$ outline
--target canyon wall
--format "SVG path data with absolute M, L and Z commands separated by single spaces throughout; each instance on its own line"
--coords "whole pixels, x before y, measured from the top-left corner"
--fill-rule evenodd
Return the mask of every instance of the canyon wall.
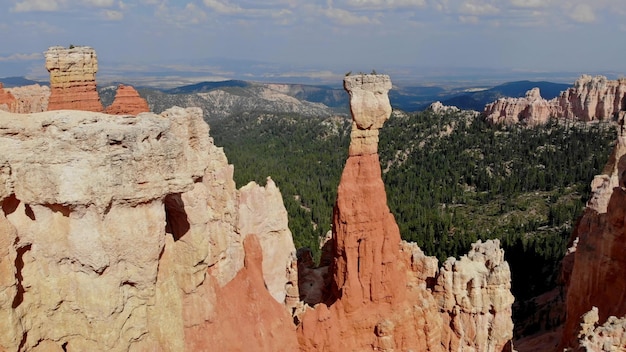
M 626 315 L 626 193 L 626 137 L 620 134 L 613 152 L 601 175 L 596 176 L 592 183 L 592 194 L 583 215 L 579 220 L 572 236 L 573 246 L 564 260 L 563 274 L 567 282 L 566 307 L 566 320 L 559 350 L 566 348 L 578 348 L 591 351 L 613 351 L 610 346 L 624 348 L 626 340 L 624 333 L 624 322 Z
M 398 227 L 388 207 L 377 150 L 378 132 L 392 112 L 387 93 L 391 86 L 390 77 L 383 75 L 357 75 L 344 78 L 344 87 L 350 95 L 350 105 L 353 118 L 349 155 L 340 182 L 334 210 L 331 245 L 332 258 L 328 271 L 331 278 L 329 293 L 323 301 L 299 315 L 298 338 L 302 351 L 376 350 L 383 351 L 445 351 L 456 350 L 501 351 L 509 349 L 512 336 L 510 272 L 496 241 L 476 244 L 470 254 L 458 260 L 451 259 L 439 270 L 435 258 L 425 256 L 416 245 L 401 241 Z
M 136 115 L 143 112 L 149 112 L 150 110 L 146 100 L 139 96 L 138 92 L 131 86 L 127 86 L 120 84 L 117 88 L 115 97 L 113 103 L 105 109 L 105 113 L 116 115 Z
M 96 87 L 96 82 L 95 77 L 98 70 L 98 66 L 97 57 L 94 49 L 86 46 L 81 46 L 66 48 L 58 46 L 48 48 L 45 54 L 46 61 L 45 66 L 50 74 L 50 86 L 51 92 L 48 104 L 48 110 L 79 110 L 101 112 L 103 109 Z
M 9 88 L 5 89 L 15 97 L 16 102 L 13 108 L 8 110 L 9 112 L 20 113 L 33 113 L 47 111 L 48 109 L 48 103 L 51 92 L 49 86 L 42 86 L 38 84 L 31 85 Z
M 549 100 L 542 99 L 538 88 L 534 88 L 526 93 L 524 98 L 502 98 L 493 103 L 486 105 L 483 113 L 489 122 L 497 124 L 514 124 L 519 122 L 529 125 L 545 124 L 550 117 L 564 118 L 585 121 L 603 120 L 617 117 L 621 111 L 626 111 L 626 79 L 610 80 L 603 76 L 592 77 L 588 75 L 583 75 L 575 82 L 574 86 L 561 93 L 559 97 Z
M 200 109 L 173 108 L 160 115 L 115 116 L 83 111 L 54 111 L 19 116 L 0 111 L 0 146 L 4 151 L 0 161 L 0 351 L 192 351 L 214 346 L 223 350 L 243 350 L 250 346 L 259 350 L 296 350 L 295 326 L 281 299 L 280 282 L 289 283 L 286 273 L 293 244 L 287 244 L 282 261 L 275 258 L 268 271 L 282 277 L 266 279 L 263 272 L 264 245 L 272 249 L 290 240 L 279 191 L 270 181 L 263 189 L 253 183 L 242 193 L 254 195 L 241 197 L 232 178 L 233 169 L 221 149 L 214 146 Z M 265 213 L 262 225 L 240 218 L 240 207 L 258 207 L 259 203 L 277 211 Z M 265 286 L 272 287 L 273 297 Z

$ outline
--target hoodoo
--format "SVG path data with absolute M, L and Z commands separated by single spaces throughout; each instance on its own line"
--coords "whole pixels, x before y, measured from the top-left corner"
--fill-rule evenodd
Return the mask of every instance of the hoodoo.
M 328 297 L 321 303 L 303 313 L 298 330 L 299 342 L 303 351 L 373 350 L 386 351 L 414 350 L 419 351 L 448 351 L 465 349 L 500 352 L 508 346 L 512 337 L 510 271 L 496 240 L 475 244 L 469 254 L 459 260 L 449 259 L 439 271 L 436 258 L 425 256 L 416 245 L 402 242 L 395 218 L 388 208 L 377 150 L 379 130 L 390 116 L 391 108 L 387 93 L 391 87 L 391 81 L 387 75 L 357 75 L 344 78 L 344 87 L 350 95 L 350 106 L 353 119 L 349 155 L 340 182 L 333 217 L 332 249 L 333 257 L 329 270 L 332 279 Z
M 545 124 L 550 117 L 573 119 L 583 121 L 606 120 L 617 116 L 626 109 L 626 79 L 610 80 L 603 76 L 592 77 L 588 75 L 582 75 L 574 84 L 574 86 L 561 93 L 558 97 L 548 100 L 542 98 L 538 88 L 534 88 L 526 93 L 524 98 L 502 98 L 492 103 L 486 105 L 483 113 L 488 121 L 492 123 L 512 124 L 520 122 L 529 125 Z
M 102 112 L 103 108 L 96 87 L 96 82 L 95 77 L 98 70 L 98 63 L 95 50 L 91 47 L 81 46 L 66 48 L 60 46 L 51 47 L 45 52 L 46 68 L 50 73 L 50 84 L 51 92 L 48 104 L 48 110 L 64 110 L 62 109 Z
M 146 100 L 139 96 L 138 92 L 131 86 L 127 86 L 120 84 L 117 88 L 115 98 L 112 104 L 105 109 L 105 113 L 116 115 L 136 115 L 143 112 L 149 112 L 150 110 Z

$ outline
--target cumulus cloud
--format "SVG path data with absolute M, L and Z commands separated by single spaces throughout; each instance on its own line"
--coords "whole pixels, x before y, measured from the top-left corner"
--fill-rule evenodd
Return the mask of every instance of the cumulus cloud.
M 165 3 L 163 2 L 157 5 L 156 15 L 165 22 L 176 27 L 182 28 L 189 24 L 198 24 L 207 20 L 208 17 L 205 11 L 193 3 L 188 3 L 182 8 L 170 7 Z
M 25 0 L 21 1 L 18 1 L 12 9 L 12 11 L 17 12 L 47 11 L 57 11 L 59 8 L 60 2 L 56 0 Z
M 596 17 L 594 11 L 590 5 L 584 4 L 577 4 L 569 14 L 570 18 L 574 20 L 581 23 L 591 23 L 595 21 Z
M 344 9 L 330 7 L 323 10 L 323 14 L 329 19 L 333 21 L 338 24 L 345 25 L 352 25 L 375 24 L 381 23 L 375 18 L 368 16 L 361 15 L 357 15 L 351 12 Z
M 475 16 L 488 15 L 492 15 L 498 13 L 499 9 L 493 5 L 489 3 L 483 3 L 473 0 L 475 1 L 467 1 L 462 4 L 459 9 L 461 13 Z
M 17 53 L 7 56 L 0 56 L 0 62 L 21 61 L 26 61 L 39 60 L 43 57 L 41 53 L 35 53 L 27 54 Z
M 244 9 L 237 5 L 232 4 L 227 1 L 213 0 L 204 0 L 203 3 L 209 8 L 219 13 L 226 14 L 234 14 L 243 13 Z

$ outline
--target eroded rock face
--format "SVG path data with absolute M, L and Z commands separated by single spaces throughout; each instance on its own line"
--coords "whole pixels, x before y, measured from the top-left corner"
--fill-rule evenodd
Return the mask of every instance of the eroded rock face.
M 598 325 L 599 316 L 597 307 L 593 307 L 590 311 L 586 313 L 581 317 L 580 330 L 578 337 L 578 347 L 576 351 L 602 352 L 623 351 L 626 347 L 626 318 L 619 319 L 613 316 L 609 317 L 604 324 Z
M 522 122 L 530 126 L 545 124 L 552 115 L 556 116 L 557 112 L 556 105 L 547 101 L 541 97 L 539 88 L 533 88 L 526 93 L 525 97 L 521 98 L 502 98 L 493 103 L 486 105 L 484 112 L 487 121 L 496 124 L 514 124 Z
M 160 115 L 116 116 L 84 111 L 56 111 L 19 116 L 0 112 L 0 146 L 4 151 L 0 160 L 0 350 L 13 351 L 59 350 L 74 351 L 193 351 L 216 347 L 225 350 L 241 345 L 242 340 L 225 329 L 240 323 L 220 306 L 226 302 L 240 310 L 231 312 L 256 324 L 249 332 L 264 328 L 294 329 L 287 311 L 266 291 L 261 268 L 262 253 L 254 236 L 244 250 L 244 235 L 239 232 L 238 192 L 232 177 L 233 170 L 222 150 L 213 145 L 200 109 L 173 108 Z M 294 333 L 258 335 L 250 333 L 244 342 L 261 350 L 294 350 Z M 219 346 L 207 345 L 209 335 L 220 336 Z M 253 224 L 247 228 L 252 234 L 264 232 Z
M 626 110 L 626 79 L 622 78 L 612 81 L 603 76 L 592 77 L 588 75 L 583 75 L 575 82 L 573 87 L 561 93 L 559 97 L 549 100 L 541 98 L 538 88 L 534 88 L 526 94 L 526 98 L 503 98 L 485 106 L 484 114 L 489 122 L 496 123 L 512 124 L 520 122 L 530 125 L 544 124 L 551 116 L 584 121 L 602 120 L 615 117 L 622 111 Z
M 283 203 L 281 194 L 272 179 L 268 177 L 265 187 L 261 187 L 253 182 L 239 189 L 239 201 L 238 206 L 239 212 L 238 231 L 242 234 L 253 234 L 258 235 L 263 254 L 263 277 L 270 293 L 279 303 L 284 304 L 287 296 L 287 285 L 290 281 L 287 275 L 287 269 L 291 264 L 295 251 L 291 233 L 288 227 L 288 221 L 287 212 Z M 291 290 L 291 295 L 298 296 L 297 291 Z
M 344 86 L 351 96 L 351 108 L 353 116 L 352 140 L 348 159 L 341 178 L 333 218 L 332 248 L 333 258 L 328 270 L 331 277 L 330 294 L 324 301 L 299 316 L 298 339 L 303 351 L 362 351 L 369 350 L 392 351 L 446 351 L 463 349 L 481 351 L 501 351 L 512 338 L 510 274 L 497 243 L 477 244 L 469 255 L 460 260 L 457 267 L 451 262 L 438 271 L 436 258 L 426 257 L 418 247 L 401 241 L 398 226 L 386 203 L 386 195 L 377 152 L 378 130 L 392 112 L 385 94 L 391 85 L 388 76 L 363 75 L 345 77 Z M 501 327 L 494 330 L 495 323 Z
M 30 85 L 5 89 L 15 97 L 16 101 L 15 107 L 9 110 L 10 112 L 19 113 L 34 113 L 48 111 L 48 102 L 50 95 L 50 88 L 46 86 L 42 86 L 38 84 Z
M 45 53 L 46 63 L 46 68 L 50 73 L 50 84 L 51 92 L 48 104 L 48 110 L 61 110 L 63 109 L 102 112 L 103 108 L 97 92 L 95 76 L 98 70 L 97 56 L 93 48 L 82 46 L 70 48 L 57 46 L 49 48 Z
M 11 93 L 4 89 L 2 83 L 0 83 L 0 110 L 13 112 L 11 111 L 15 109 L 16 103 L 16 99 Z
M 127 86 L 120 84 L 117 88 L 115 98 L 112 104 L 105 109 L 105 113 L 116 115 L 136 115 L 143 112 L 149 112 L 150 110 L 146 100 L 139 96 L 138 92 L 131 86 Z
M 577 238 L 576 249 L 567 255 L 573 258 L 573 264 L 569 278 L 566 299 L 566 319 L 561 344 L 562 348 L 577 348 L 581 316 L 597 306 L 597 318 L 594 323 L 605 324 L 610 316 L 622 317 L 626 316 L 626 249 L 626 227 L 624 223 L 626 216 L 626 193 L 624 189 L 626 172 L 625 137 L 620 136 L 614 151 L 604 170 L 606 174 L 596 177 L 592 183 L 593 193 L 588 206 L 573 233 Z

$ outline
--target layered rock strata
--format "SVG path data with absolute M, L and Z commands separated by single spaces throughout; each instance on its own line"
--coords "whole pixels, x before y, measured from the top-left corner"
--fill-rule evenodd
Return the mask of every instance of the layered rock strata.
M 422 350 L 437 351 L 460 350 L 502 351 L 512 338 L 510 272 L 497 243 L 477 244 L 469 255 L 457 262 L 451 259 L 438 271 L 436 259 L 424 255 L 416 245 L 402 242 L 397 224 L 386 203 L 386 195 L 377 152 L 378 132 L 391 113 L 387 92 L 391 87 L 390 77 L 381 75 L 360 75 L 345 77 L 344 86 L 350 95 L 353 125 L 348 159 L 341 178 L 333 218 L 332 247 L 333 258 L 329 268 L 330 281 L 330 293 L 325 301 L 306 311 L 299 317 L 298 336 L 302 351 L 371 350 L 389 351 Z
M 105 113 L 116 115 L 136 115 L 143 112 L 149 112 L 150 110 L 146 100 L 139 96 L 138 92 L 131 86 L 127 86 L 120 84 L 117 88 L 115 97 L 113 103 L 105 109 Z
M 626 110 L 626 79 L 610 80 L 603 76 L 592 77 L 588 75 L 583 75 L 575 82 L 573 87 L 563 92 L 556 98 L 549 100 L 541 98 L 538 87 L 527 92 L 525 98 L 503 98 L 485 106 L 484 113 L 487 120 L 493 123 L 513 124 L 520 122 L 530 125 L 544 124 L 551 117 L 564 118 L 585 121 L 601 120 L 617 117 L 621 112 Z
M 566 320 L 561 341 L 561 348 L 580 348 L 580 336 L 588 336 L 595 331 L 607 331 L 603 329 L 595 329 L 596 325 L 613 324 L 615 317 L 626 317 L 626 227 L 624 223 L 626 218 L 626 157 L 626 137 L 620 135 L 613 153 L 601 175 L 595 177 L 592 183 L 592 196 L 572 235 L 572 241 L 576 244 L 568 254 L 565 261 L 570 263 L 564 270 L 564 276 L 568 282 L 566 298 Z M 588 322 L 581 327 L 581 317 L 593 309 L 594 313 L 586 318 L 593 320 L 593 324 Z M 617 347 L 624 338 L 619 334 L 613 342 Z M 609 335 L 604 335 L 603 340 L 609 339 Z
M 214 146 L 200 110 L 173 108 L 159 115 L 115 116 L 83 111 L 55 111 L 19 116 L 0 112 L 0 175 L 0 351 L 147 351 L 242 350 L 250 346 L 259 351 L 296 350 L 295 328 L 287 311 L 267 290 L 262 267 L 263 247 L 265 232 L 276 231 L 287 237 L 283 203 L 273 207 L 280 215 L 277 220 L 267 219 L 258 227 L 255 221 L 240 221 L 240 204 L 272 204 L 281 195 L 271 184 L 257 191 L 253 184 L 244 193 L 253 194 L 254 202 L 240 198 L 232 177 L 233 170 L 221 149 Z M 232 334 L 235 327 L 246 336 Z M 287 268 L 283 266 L 282 276 L 285 283 Z M 270 219 L 274 213 L 264 213 Z
M 46 68 L 50 74 L 50 86 L 51 92 L 48 104 L 48 110 L 60 110 L 64 109 L 73 110 L 79 110 L 101 112 L 103 109 L 96 87 L 96 82 L 95 77 L 98 70 L 98 65 L 96 53 L 94 49 L 90 47 L 82 46 L 66 48 L 60 46 L 51 47 L 45 52 Z

